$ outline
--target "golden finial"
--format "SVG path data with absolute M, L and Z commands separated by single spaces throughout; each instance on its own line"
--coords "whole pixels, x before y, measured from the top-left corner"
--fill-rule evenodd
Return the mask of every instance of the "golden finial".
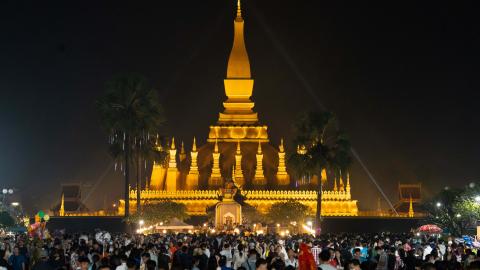
M 258 148 L 257 152 L 258 154 L 262 154 L 261 141 L 259 140 L 258 144 Z
M 348 171 L 347 174 L 347 187 L 350 188 L 350 179 Z
M 237 12 L 236 17 L 240 19 L 242 18 L 241 9 L 241 4 L 240 0 L 237 0 Z
M 175 149 L 175 144 L 174 137 L 172 137 L 172 139 L 170 147 L 171 150 L 175 150 L 176 148 Z
M 181 153 L 180 151 L 181 154 L 185 154 L 184 143 L 182 140 L 181 145 Z
M 281 138 L 280 147 L 279 145 L 279 150 L 282 154 L 284 151 L 283 138 Z
M 237 144 L 236 154 L 239 155 L 241 154 L 240 142 L 238 139 Z
M 344 183 L 343 179 L 344 177 L 342 173 L 340 176 L 339 183 L 339 187 L 340 191 L 344 191 Z
M 214 151 L 216 153 L 218 153 L 219 149 L 218 148 L 218 140 L 217 139 L 215 140 Z
M 196 143 L 196 139 L 194 135 L 193 141 L 192 152 L 196 152 L 197 150 Z
M 334 191 L 335 191 L 339 190 L 337 188 L 337 180 L 338 179 L 334 178 Z
M 163 148 L 161 144 L 159 144 L 159 142 L 158 135 L 155 141 L 155 146 L 158 151 L 163 151 Z

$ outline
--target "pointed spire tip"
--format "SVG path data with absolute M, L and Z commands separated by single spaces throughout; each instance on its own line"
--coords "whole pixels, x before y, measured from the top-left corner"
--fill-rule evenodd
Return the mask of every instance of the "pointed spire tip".
M 175 144 L 174 137 L 172 137 L 171 145 L 170 148 L 171 150 L 175 150 L 176 148 L 175 149 Z
M 195 152 L 197 151 L 196 140 L 195 136 L 194 135 L 193 142 L 192 151 Z
M 240 0 L 237 0 L 237 12 L 236 17 L 240 19 L 242 18 L 241 9 L 241 4 Z

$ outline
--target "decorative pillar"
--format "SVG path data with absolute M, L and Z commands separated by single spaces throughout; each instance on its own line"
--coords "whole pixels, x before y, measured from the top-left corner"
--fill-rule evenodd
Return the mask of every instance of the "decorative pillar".
M 160 164 L 154 161 L 150 182 L 148 189 L 157 190 L 163 189 L 166 173 L 167 173 L 167 169 L 164 163 L 160 163 Z M 162 146 L 158 144 L 158 140 L 155 146 L 157 151 L 163 151 Z
M 279 146 L 279 150 L 278 154 L 279 162 L 277 173 L 277 181 L 279 185 L 289 185 L 290 183 L 290 178 L 286 170 L 285 155 L 285 151 L 283 143 L 283 138 L 282 138 Z
M 219 141 L 215 140 L 214 150 L 212 154 L 213 158 L 213 163 L 212 172 L 210 177 L 208 183 L 210 187 L 216 187 L 221 186 L 221 172 L 219 164 L 220 153 L 219 152 L 218 146 L 218 142 Z
M 256 167 L 254 179 L 254 185 L 265 185 L 266 183 L 266 181 L 263 170 L 263 155 L 261 145 L 261 141 L 259 141 L 257 154 L 256 155 Z
M 237 142 L 237 147 L 235 155 L 235 160 L 234 173 L 232 176 L 233 180 L 238 187 L 242 187 L 245 183 L 245 182 L 242 169 L 241 166 L 242 155 L 241 152 L 240 141 Z
M 327 179 L 327 173 L 325 168 L 323 168 L 321 172 L 321 181 L 322 185 L 326 183 Z
M 186 153 L 184 147 L 184 143 L 182 140 L 181 145 L 181 150 L 179 156 L 179 161 L 182 162 L 186 159 Z
M 344 178 L 343 173 L 341 173 L 339 181 L 340 181 L 339 184 L 339 190 L 340 192 L 344 192 L 345 190 L 343 178 L 343 176 Z
M 194 190 L 198 188 L 198 178 L 199 174 L 197 162 L 198 153 L 196 145 L 196 140 L 194 136 L 192 150 L 190 154 L 191 156 L 191 162 L 189 172 L 187 176 L 187 188 L 191 190 Z
M 176 161 L 176 149 L 174 139 L 173 137 L 172 140 L 169 152 L 169 160 L 166 179 L 166 190 L 169 191 L 176 191 L 177 189 L 177 179 L 178 173 Z
M 346 191 L 347 199 L 349 200 L 351 199 L 351 195 L 350 191 L 351 193 L 350 180 L 349 174 L 347 171 L 347 180 Z

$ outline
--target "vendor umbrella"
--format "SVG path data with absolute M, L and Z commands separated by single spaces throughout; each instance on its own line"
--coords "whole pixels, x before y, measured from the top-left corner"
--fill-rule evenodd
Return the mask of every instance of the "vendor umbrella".
M 443 230 L 439 227 L 437 225 L 431 224 L 426 224 L 428 225 L 424 225 L 418 228 L 417 231 L 420 232 L 430 234 L 438 234 L 442 233 Z

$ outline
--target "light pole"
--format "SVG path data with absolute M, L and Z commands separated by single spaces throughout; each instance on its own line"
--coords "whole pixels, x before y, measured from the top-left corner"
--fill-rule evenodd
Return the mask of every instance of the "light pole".
M 12 195 L 14 192 L 15 191 L 11 188 L 3 188 L 2 191 L 2 206 L 6 208 L 6 199 L 7 195 Z

